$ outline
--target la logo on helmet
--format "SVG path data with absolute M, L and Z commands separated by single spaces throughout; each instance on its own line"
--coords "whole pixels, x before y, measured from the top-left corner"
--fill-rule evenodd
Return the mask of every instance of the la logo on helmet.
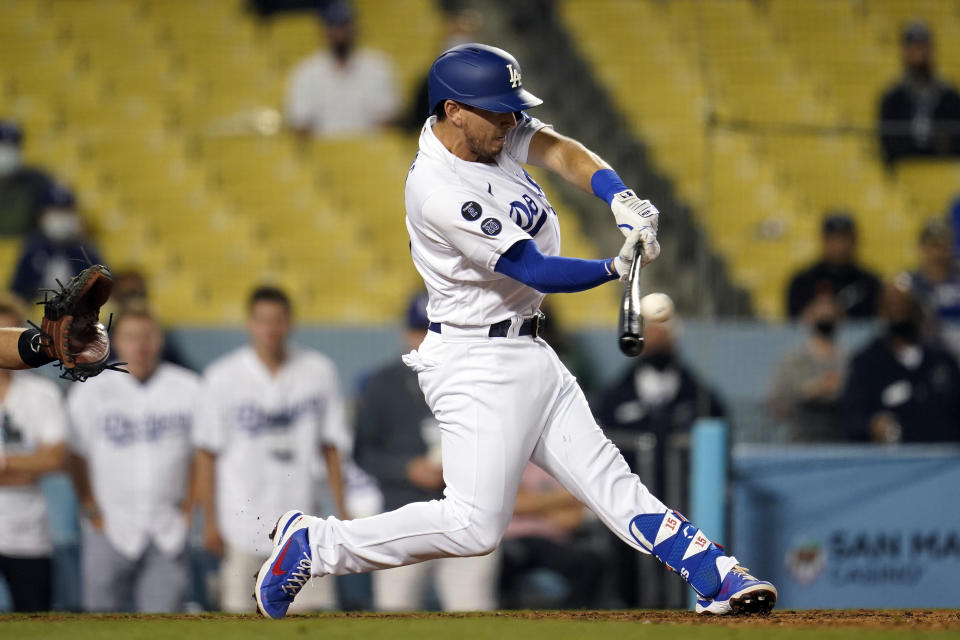
M 513 67 L 512 63 L 505 65 L 509 72 L 509 79 L 512 88 L 516 88 L 521 86 L 521 75 L 518 69 Z

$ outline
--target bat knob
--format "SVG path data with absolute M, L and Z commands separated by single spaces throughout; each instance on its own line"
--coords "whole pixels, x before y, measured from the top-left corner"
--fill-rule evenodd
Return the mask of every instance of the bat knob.
M 621 335 L 619 341 L 619 347 L 622 353 L 629 357 L 637 357 L 642 353 L 644 346 L 644 338 L 636 335 Z

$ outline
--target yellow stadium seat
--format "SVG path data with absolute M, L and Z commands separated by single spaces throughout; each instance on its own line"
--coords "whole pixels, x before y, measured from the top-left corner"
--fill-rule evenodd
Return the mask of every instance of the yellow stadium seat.
M 948 208 L 960 195 L 960 161 L 952 160 L 936 160 L 910 159 L 899 162 L 896 168 L 896 175 L 899 185 L 906 190 L 911 199 L 912 215 L 924 219 L 945 214 Z

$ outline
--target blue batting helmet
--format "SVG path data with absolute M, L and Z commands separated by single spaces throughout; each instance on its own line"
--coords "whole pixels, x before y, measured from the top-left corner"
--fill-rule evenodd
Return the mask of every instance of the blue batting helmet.
M 520 66 L 514 57 L 503 49 L 476 43 L 468 43 L 447 50 L 436 59 L 431 67 L 428 78 L 428 90 L 431 114 L 436 110 L 437 105 L 448 99 L 478 108 L 500 113 L 513 112 L 540 105 L 543 101 L 522 87 Z

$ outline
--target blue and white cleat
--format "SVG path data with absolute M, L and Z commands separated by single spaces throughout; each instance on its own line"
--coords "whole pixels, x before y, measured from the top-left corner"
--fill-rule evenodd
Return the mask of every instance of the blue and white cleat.
M 280 517 L 270 537 L 274 542 L 274 550 L 261 567 L 257 575 L 255 597 L 259 613 L 268 618 L 279 619 L 285 617 L 289 606 L 311 576 L 311 551 L 308 538 L 308 527 L 313 518 L 305 515 L 300 511 L 293 510 L 287 512 Z
M 736 564 L 722 577 L 721 587 L 717 595 L 709 599 L 699 598 L 696 604 L 696 612 L 720 615 L 762 615 L 769 614 L 774 607 L 777 599 L 777 591 L 774 585 L 767 581 L 759 580 L 749 574 L 747 569 Z

